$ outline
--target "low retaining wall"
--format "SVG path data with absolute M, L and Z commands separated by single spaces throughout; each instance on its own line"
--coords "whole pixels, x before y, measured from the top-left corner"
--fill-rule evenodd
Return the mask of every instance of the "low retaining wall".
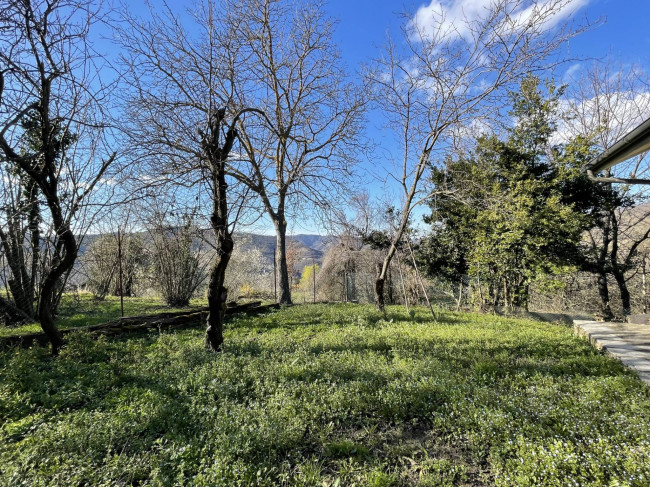
M 595 347 L 616 358 L 636 372 L 645 383 L 650 385 L 650 325 L 638 325 L 622 323 L 614 323 L 583 320 L 574 320 L 574 330 L 576 334 L 589 340 Z

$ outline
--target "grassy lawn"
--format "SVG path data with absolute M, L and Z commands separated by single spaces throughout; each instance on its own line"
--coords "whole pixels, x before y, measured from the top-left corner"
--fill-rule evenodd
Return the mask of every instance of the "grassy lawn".
M 51 486 L 103 485 L 294 486 L 650 486 L 650 391 L 630 371 L 573 336 L 569 327 L 471 314 L 446 314 L 435 324 L 423 309 L 410 319 L 401 308 L 390 308 L 385 318 L 369 307 L 349 305 L 317 305 L 288 308 L 262 316 L 234 318 L 227 327 L 225 353 L 212 354 L 204 350 L 202 329 L 95 342 L 82 334 L 74 335 L 59 359 L 51 359 L 43 348 L 0 353 L 0 485 Z
M 57 319 L 57 326 L 61 329 L 90 326 L 117 319 L 121 317 L 120 297 L 108 296 L 102 300 L 95 299 L 90 293 L 81 293 L 79 294 L 64 294 L 61 302 Z M 141 315 L 180 310 L 179 308 L 171 308 L 167 306 L 158 298 L 124 297 L 124 306 L 125 316 Z M 43 331 L 39 323 L 35 323 L 16 327 L 6 327 L 0 326 L 0 337 L 31 333 L 39 333 Z M 194 306 L 204 306 L 208 304 L 205 300 L 193 300 L 189 305 Z

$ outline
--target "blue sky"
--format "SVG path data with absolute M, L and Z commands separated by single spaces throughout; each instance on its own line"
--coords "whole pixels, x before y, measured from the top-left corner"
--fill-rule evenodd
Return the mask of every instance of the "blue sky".
M 565 55 L 575 60 L 562 65 L 553 76 L 560 81 L 566 81 L 566 74 L 570 72 L 579 77 L 581 67 L 588 68 L 597 60 L 612 59 L 624 65 L 648 66 L 650 47 L 650 29 L 646 26 L 650 16 L 650 0 L 574 0 L 578 7 L 570 19 L 583 25 L 592 24 L 591 28 L 576 37 L 566 46 Z M 429 6 L 431 1 L 402 2 L 359 0 L 330 0 L 327 7 L 331 15 L 339 20 L 336 36 L 343 57 L 351 71 L 357 70 L 360 65 L 379 54 L 389 31 L 395 41 L 401 38 L 400 26 L 421 7 Z M 386 132 L 381 130 L 383 122 L 374 112 L 369 121 L 369 133 L 380 142 L 384 154 L 393 150 L 390 141 L 385 136 Z M 437 0 L 450 10 L 462 3 L 464 8 L 484 4 L 487 0 Z M 372 195 L 392 190 L 373 180 L 367 188 Z M 365 163 L 361 169 L 369 174 L 376 172 L 372 163 Z M 417 218 L 427 210 L 423 209 L 415 213 Z
M 564 54 L 573 60 L 562 65 L 552 76 L 560 82 L 566 82 L 568 73 L 577 73 L 582 68 L 587 68 L 597 61 L 614 60 L 622 65 L 634 65 L 650 68 L 650 30 L 647 25 L 650 18 L 650 0 L 573 0 L 581 5 L 571 16 L 572 21 L 584 25 L 591 24 L 590 28 L 573 39 L 566 47 Z M 394 41 L 401 38 L 400 27 L 421 7 L 431 5 L 430 1 L 399 2 L 363 0 L 330 0 L 327 5 L 330 15 L 338 20 L 336 39 L 349 70 L 354 73 L 362 64 L 379 55 L 389 31 Z M 470 4 L 481 4 L 489 0 L 437 0 L 449 7 L 459 3 Z M 382 121 L 374 116 L 370 121 L 372 125 L 381 126 Z
M 650 0 L 582 0 L 586 4 L 573 15 L 578 21 L 586 19 L 592 23 L 600 19 L 604 21 L 592 30 L 581 35 L 574 39 L 569 47 L 571 53 L 577 57 L 601 58 L 610 53 L 624 61 L 646 64 L 650 46 L 650 30 L 647 25 L 650 18 Z M 428 1 L 404 2 L 361 0 L 330 0 L 327 5 L 330 14 L 339 20 L 336 35 L 341 51 L 349 66 L 353 68 L 366 60 L 375 56 L 386 38 L 386 32 L 390 29 L 394 37 L 398 37 L 400 26 L 404 20 L 401 16 L 405 13 L 413 14 L 419 7 L 429 5 Z M 453 4 L 455 0 L 445 0 L 441 3 Z
M 580 24 L 592 23 L 594 27 L 574 38 L 566 48 L 565 56 L 576 59 L 561 66 L 553 76 L 562 82 L 567 70 L 577 74 L 581 65 L 588 66 L 596 60 L 613 59 L 622 64 L 647 66 L 650 49 L 650 30 L 646 27 L 650 16 L 650 0 L 572 0 L 578 8 L 570 17 Z M 399 28 L 421 8 L 430 6 L 432 2 L 428 0 L 420 1 L 330 0 L 326 5 L 329 14 L 338 21 L 335 37 L 344 61 L 351 73 L 357 72 L 362 64 L 378 56 L 389 32 L 397 43 L 403 38 Z M 380 144 L 374 161 L 361 161 L 360 168 L 362 176 L 367 182 L 367 190 L 372 194 L 395 191 L 371 176 L 389 168 L 388 160 L 392 157 L 398 157 L 388 134 L 381 129 L 383 122 L 378 112 L 371 112 L 368 122 L 368 135 Z M 449 10 L 479 8 L 490 0 L 434 0 Z M 289 233 L 322 233 L 323 229 L 303 218 L 301 223 L 289 222 Z M 268 222 L 261 222 L 255 231 L 272 233 L 272 229 Z M 383 168 L 377 169 L 377 160 Z

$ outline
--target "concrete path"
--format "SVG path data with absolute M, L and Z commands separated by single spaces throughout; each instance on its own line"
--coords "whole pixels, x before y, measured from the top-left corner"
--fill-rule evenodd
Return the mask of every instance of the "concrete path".
M 642 325 L 637 324 L 623 323 L 600 322 L 584 320 L 574 320 L 574 329 L 576 334 L 586 337 L 593 345 L 618 359 L 624 364 L 634 370 L 645 383 L 650 385 L 650 325 L 646 324 Z

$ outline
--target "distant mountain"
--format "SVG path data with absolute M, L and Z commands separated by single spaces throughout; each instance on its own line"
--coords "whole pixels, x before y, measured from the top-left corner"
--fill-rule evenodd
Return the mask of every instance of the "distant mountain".
M 298 251 L 299 255 L 294 267 L 296 272 L 300 273 L 305 266 L 312 264 L 312 258 L 317 264 L 321 265 L 324 256 L 330 246 L 336 242 L 335 238 L 327 236 L 308 234 L 298 234 L 300 235 L 287 236 L 287 246 L 289 246 L 292 240 Z M 242 232 L 236 232 L 234 236 L 236 247 L 240 246 L 244 249 L 258 248 L 269 263 L 273 263 L 273 258 L 276 246 L 276 236 Z M 97 234 L 85 235 L 79 250 L 79 257 L 82 257 L 91 243 L 102 235 Z M 206 229 L 203 233 L 206 240 L 214 242 L 212 230 Z
M 288 237 L 299 242 L 306 247 L 316 250 L 322 251 L 326 248 L 332 243 L 333 239 L 332 237 L 316 235 L 301 234 Z
M 312 260 L 321 266 L 324 255 L 335 240 L 331 237 L 327 236 L 304 234 L 299 235 L 287 236 L 287 249 L 291 246 L 292 240 L 299 256 L 294 265 L 294 271 L 300 273 L 305 266 L 312 265 Z M 276 247 L 276 237 L 273 235 L 265 235 L 246 233 L 235 233 L 235 245 L 242 245 L 244 249 L 251 248 L 258 248 L 266 259 L 271 263 L 273 260 Z

